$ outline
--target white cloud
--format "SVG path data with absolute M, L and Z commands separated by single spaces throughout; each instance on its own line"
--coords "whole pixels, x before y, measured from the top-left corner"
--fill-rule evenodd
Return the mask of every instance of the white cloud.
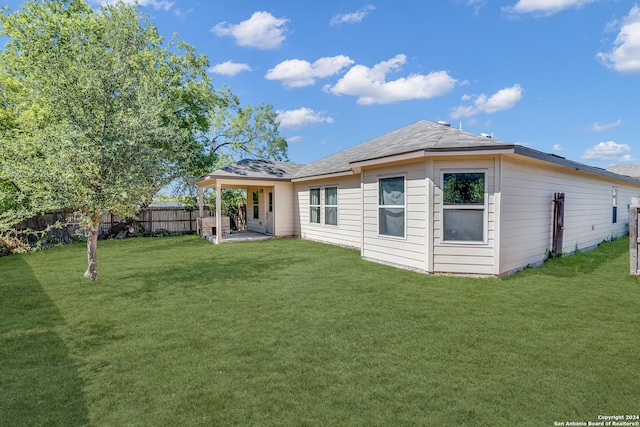
M 608 52 L 599 52 L 596 56 L 605 66 L 623 72 L 640 72 L 640 8 L 636 5 L 634 5 L 627 16 L 623 19 L 612 49 Z
M 450 115 L 451 119 L 456 119 L 473 116 L 482 113 L 488 114 L 512 108 L 522 97 L 522 88 L 519 84 L 515 84 L 514 86 L 502 89 L 489 97 L 484 94 L 474 96 L 464 95 L 462 98 L 463 101 L 473 101 L 473 105 L 460 106 L 455 108 Z
M 606 142 L 601 142 L 595 146 L 585 151 L 581 158 L 591 160 L 612 160 L 617 158 L 621 159 L 631 155 L 625 154 L 632 150 L 628 144 L 618 144 L 613 141 L 608 141 Z
M 566 9 L 573 8 L 578 8 L 598 0 L 520 0 L 513 6 L 502 8 L 503 12 L 518 14 L 525 13 L 534 13 L 538 12 L 547 15 L 551 15 Z
M 466 5 L 473 7 L 474 9 L 474 15 L 478 15 L 481 8 L 486 4 L 486 0 L 468 0 Z
M 283 18 L 277 18 L 267 12 L 254 12 L 250 19 L 243 21 L 238 24 L 230 24 L 226 22 L 221 22 L 215 25 L 211 30 L 218 36 L 231 36 L 235 39 L 237 44 L 241 46 L 253 47 L 265 50 L 278 48 L 285 39 L 286 25 L 290 20 Z
M 616 127 L 621 125 L 622 121 L 623 120 L 619 119 L 617 121 L 610 123 L 604 124 L 600 124 L 596 122 L 589 126 L 588 129 L 592 131 L 599 132 L 608 130 Z
M 288 110 L 284 111 L 280 110 L 276 111 L 278 116 L 277 118 L 280 123 L 280 128 L 300 128 L 319 123 L 327 123 L 331 124 L 334 123 L 334 119 L 325 115 L 324 113 L 315 111 L 305 107 L 294 110 Z
M 354 63 L 354 61 L 346 56 L 340 55 L 338 56 L 321 58 L 312 63 L 304 60 L 296 59 L 286 60 L 280 63 L 268 71 L 264 78 L 271 80 L 280 80 L 287 87 L 294 88 L 308 86 L 315 84 L 317 78 L 322 78 L 331 76 L 337 73 L 342 69 Z
M 226 61 L 226 62 L 214 65 L 207 70 L 208 72 L 218 74 L 229 76 L 233 76 L 240 73 L 244 71 L 252 71 L 251 67 L 247 64 L 239 63 L 235 63 L 231 61 Z
M 635 156 L 628 154 L 623 156 L 619 159 L 619 161 L 624 162 L 634 162 L 638 159 Z
M 554 144 L 553 149 L 553 151 L 562 151 L 562 148 L 560 144 Z
M 401 54 L 387 61 L 383 61 L 370 68 L 363 65 L 357 65 L 353 67 L 333 86 L 325 86 L 326 91 L 335 95 L 351 95 L 359 97 L 357 103 L 362 105 L 377 104 L 383 104 L 415 99 L 427 99 L 447 93 L 454 87 L 457 81 L 444 71 L 438 71 L 432 72 L 427 75 L 414 74 L 391 81 L 386 80 L 387 74 L 400 68 L 406 61 L 406 55 Z
M 362 21 L 368 14 L 370 12 L 376 9 L 374 5 L 368 5 L 363 8 L 355 12 L 335 15 L 330 21 L 330 25 L 337 25 L 345 23 L 357 23 Z
M 168 11 L 174 4 L 174 2 L 166 0 L 123 0 L 124 4 L 132 5 L 137 3 L 140 6 L 150 6 L 156 9 L 162 9 Z M 102 5 L 112 5 L 116 4 L 119 0 L 92 0 L 91 2 L 95 4 Z

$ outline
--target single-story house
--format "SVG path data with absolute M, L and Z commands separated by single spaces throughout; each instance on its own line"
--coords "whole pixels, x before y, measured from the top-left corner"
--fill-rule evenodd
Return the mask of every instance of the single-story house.
M 446 123 L 422 120 L 306 165 L 262 160 L 244 160 L 204 176 L 198 181 L 201 207 L 204 188 L 215 188 L 219 198 L 221 188 L 238 188 L 247 190 L 247 229 L 279 237 L 292 236 L 359 249 L 365 259 L 432 274 L 502 276 L 542 262 L 552 253 L 568 253 L 593 247 L 603 241 L 625 235 L 628 231 L 628 204 L 632 197 L 640 197 L 640 179 L 572 161 L 523 146 L 499 141 L 486 134 L 477 135 L 453 128 Z M 217 243 L 225 238 L 218 231 Z

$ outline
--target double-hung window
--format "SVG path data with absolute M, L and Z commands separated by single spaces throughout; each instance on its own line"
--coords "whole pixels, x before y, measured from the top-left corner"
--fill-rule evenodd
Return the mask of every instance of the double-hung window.
M 618 189 L 617 187 L 613 187 L 612 192 L 612 223 L 617 223 L 618 205 Z
M 309 222 L 319 224 L 320 222 L 320 188 L 311 188 L 309 191 Z
M 253 191 L 252 195 L 253 213 L 253 218 L 255 219 L 259 219 L 259 191 Z
M 398 177 L 379 178 L 378 183 L 378 230 L 380 235 L 398 237 L 405 237 L 405 214 L 406 210 L 405 183 L 405 176 L 396 176 Z
M 467 172 L 443 172 L 442 177 L 442 191 L 443 195 L 442 212 L 442 240 L 446 242 L 476 242 L 481 243 L 486 242 L 487 205 L 486 188 L 486 173 L 479 171 L 469 171 Z
M 338 191 L 337 187 L 324 187 L 324 213 L 325 211 L 324 224 L 327 225 L 337 225 L 338 203 Z

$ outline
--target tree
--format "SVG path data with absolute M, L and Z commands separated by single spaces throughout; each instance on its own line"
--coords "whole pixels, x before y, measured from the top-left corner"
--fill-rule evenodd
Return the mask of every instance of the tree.
M 187 175 L 211 163 L 211 153 L 207 153 L 198 137 L 210 131 L 214 112 L 224 110 L 230 105 L 229 92 L 213 90 L 210 78 L 206 76 L 207 59 L 185 43 L 173 40 L 165 46 L 155 27 L 133 7 L 120 2 L 94 11 L 82 0 L 29 0 L 18 12 L 0 14 L 0 35 L 9 39 L 0 56 L 0 181 L 0 206 L 12 206 L 0 214 L 0 221 L 6 225 L 20 217 L 48 209 L 74 209 L 82 215 L 87 236 L 88 267 L 84 276 L 97 280 L 97 238 L 101 216 L 108 211 L 121 216 L 132 216 L 161 188 L 174 178 Z
M 236 161 L 247 158 L 283 161 L 288 161 L 288 145 L 286 140 L 279 135 L 279 124 L 276 113 L 271 105 L 266 104 L 242 106 L 238 97 L 233 94 L 230 88 L 226 88 L 217 93 L 224 99 L 225 108 L 220 108 L 213 111 L 210 117 L 210 125 L 206 132 L 199 133 L 196 137 L 205 151 L 206 155 L 200 159 L 201 164 L 194 164 L 189 173 L 180 177 L 181 185 L 178 186 L 179 191 L 195 194 L 196 190 L 194 183 L 201 176 L 211 171 L 212 168 L 222 168 Z

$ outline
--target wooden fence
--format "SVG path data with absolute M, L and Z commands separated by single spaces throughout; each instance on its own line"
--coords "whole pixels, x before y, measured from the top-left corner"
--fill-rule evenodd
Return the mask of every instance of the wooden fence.
M 198 210 L 188 210 L 183 207 L 169 206 L 151 206 L 141 210 L 137 218 L 133 219 L 132 226 L 136 228 L 136 232 L 141 232 L 146 235 L 163 234 L 186 234 L 195 233 L 197 228 L 196 221 L 198 214 Z M 64 212 L 51 212 L 28 219 L 17 225 L 16 229 L 23 231 L 29 230 L 43 233 L 48 227 L 59 223 L 61 228 L 51 227 L 45 234 L 52 238 L 66 242 L 75 235 L 78 231 L 82 233 L 82 228 L 77 217 L 71 212 Z M 99 233 L 103 237 L 118 224 L 122 223 L 125 219 L 107 212 L 102 218 Z
M 155 234 L 160 233 L 173 234 L 188 234 L 196 232 L 196 221 L 198 214 L 198 210 L 187 210 L 182 207 L 158 207 L 153 206 L 142 209 L 132 225 L 143 228 L 145 234 Z M 102 216 L 100 230 L 100 234 L 107 233 L 116 225 L 122 222 L 124 219 L 109 213 Z

